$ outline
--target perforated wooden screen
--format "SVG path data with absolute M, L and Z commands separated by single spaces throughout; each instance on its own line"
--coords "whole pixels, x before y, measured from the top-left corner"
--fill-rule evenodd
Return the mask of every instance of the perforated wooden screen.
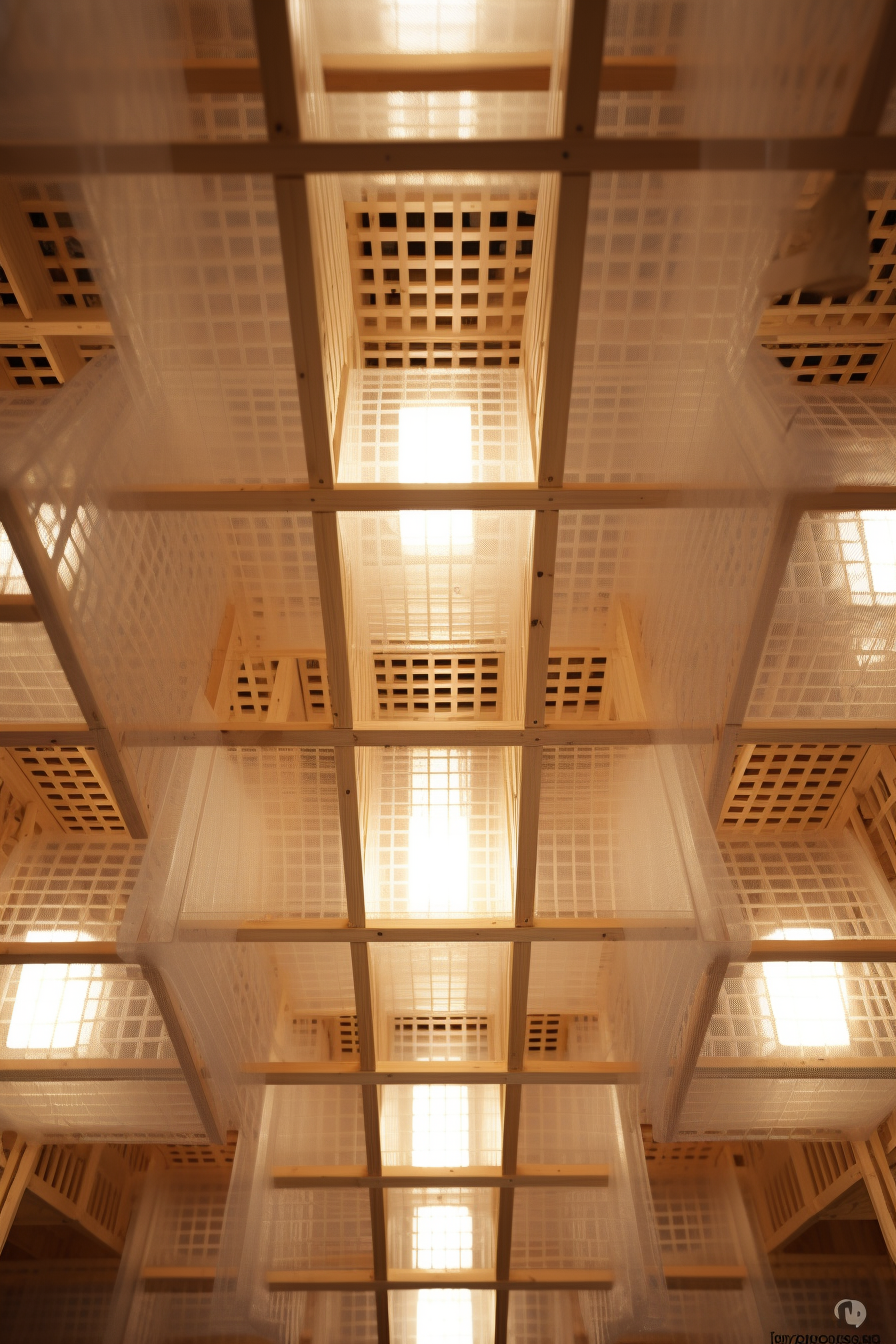
M 115 803 L 99 758 L 94 747 L 15 747 L 11 749 L 16 761 L 63 829 L 68 832 L 118 832 L 126 834 L 127 830 Z
M 607 683 L 608 655 L 585 650 L 552 650 L 549 657 L 545 691 L 545 718 L 548 722 L 565 719 L 607 718 Z
M 436 1014 L 429 1016 L 395 1016 L 391 1021 L 392 1057 L 397 1060 L 487 1060 L 490 1056 L 490 1020 L 487 1016 L 445 1015 Z
M 874 771 L 867 788 L 859 797 L 858 812 L 882 868 L 891 885 L 896 885 L 896 760 L 888 748 L 874 749 Z
M 735 830 L 794 831 L 823 829 L 828 826 L 867 750 L 866 746 L 851 744 L 744 744 L 735 761 L 731 781 L 722 811 L 719 829 L 725 832 Z
M 374 672 L 377 690 L 377 711 L 380 718 L 436 716 L 442 714 L 491 719 L 501 718 L 504 672 L 504 654 L 497 652 L 468 652 L 459 653 L 411 653 L 374 655 Z

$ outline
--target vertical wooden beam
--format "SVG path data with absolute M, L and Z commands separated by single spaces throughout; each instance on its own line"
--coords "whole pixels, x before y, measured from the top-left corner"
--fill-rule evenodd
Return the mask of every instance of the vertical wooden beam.
M 23 1197 L 37 1164 L 42 1145 L 28 1142 L 20 1136 L 16 1136 L 5 1166 L 0 1176 L 0 1250 L 2 1250 L 11 1229 Z
M 590 192 L 590 174 L 563 175 L 561 179 L 552 273 L 541 441 L 538 457 L 538 483 L 544 487 L 563 482 Z M 539 510 L 535 520 L 526 665 L 525 725 L 543 726 L 559 513 Z M 605 0 L 572 0 L 563 129 L 564 137 L 590 139 L 594 136 L 601 74 L 606 8 Z M 530 925 L 534 917 L 542 748 L 523 748 L 516 874 L 515 925 Z M 508 1049 L 509 1068 L 521 1068 L 524 1056 L 531 944 L 515 943 L 512 948 Z M 522 1094 L 520 1085 L 505 1087 L 502 1168 L 504 1175 L 516 1173 Z M 508 1280 L 511 1260 L 514 1190 L 500 1191 L 496 1245 L 496 1272 L 498 1280 Z M 509 1293 L 496 1293 L 495 1344 L 508 1344 Z
M 663 1109 L 659 1124 L 655 1126 L 657 1137 L 662 1142 L 670 1142 L 674 1140 L 681 1113 L 703 1044 L 729 965 L 728 953 L 719 953 L 712 960 L 700 979 L 683 1031 L 677 1052 L 671 1062 L 671 1076 L 663 1101 Z
M 896 1263 L 896 1184 L 878 1133 L 876 1131 L 868 1141 L 853 1141 L 853 1148 L 891 1259 Z
M 148 833 L 148 822 L 130 760 L 120 749 L 112 728 L 112 720 L 96 687 L 91 680 L 79 642 L 60 597 L 58 579 L 51 562 L 41 546 L 23 498 L 18 491 L 3 488 L 0 492 L 0 519 L 18 560 L 54 650 L 87 725 L 94 730 L 98 753 L 106 770 L 109 783 L 123 820 L 133 838 L 145 838 Z
M 737 751 L 737 731 L 741 728 L 748 709 L 759 665 L 802 513 L 802 504 L 789 498 L 780 507 L 766 552 L 757 600 L 726 709 L 715 758 L 707 805 L 712 826 L 718 825 Z
M 870 136 L 876 133 L 885 109 L 896 72 L 896 0 L 885 0 L 878 29 L 869 59 L 844 133 L 854 136 Z
M 307 183 L 304 177 L 275 179 L 275 191 L 309 483 L 331 488 L 335 478 L 333 445 L 330 434 Z M 334 727 L 352 727 L 353 718 L 344 594 L 336 513 L 315 516 L 313 523 L 330 696 Z M 287 0 L 252 0 L 269 140 L 299 140 L 300 122 Z M 361 928 L 365 923 L 362 839 L 354 747 L 335 749 L 343 864 L 349 922 Z M 375 1038 L 368 945 L 352 945 L 352 966 L 362 1070 L 376 1068 Z M 383 1283 L 388 1278 L 385 1191 L 369 1191 L 375 1279 Z M 368 1173 L 382 1174 L 377 1087 L 364 1086 L 362 1094 Z M 378 1344 L 389 1344 L 388 1292 L 376 1292 Z M 343 371 L 343 387 L 347 389 L 348 377 Z

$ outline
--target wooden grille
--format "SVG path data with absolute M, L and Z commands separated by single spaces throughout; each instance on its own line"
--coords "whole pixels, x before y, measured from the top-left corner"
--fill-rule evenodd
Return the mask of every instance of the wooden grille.
M 418 190 L 376 193 L 376 198 L 345 204 L 355 308 L 367 367 L 482 367 L 518 364 L 521 332 L 530 279 L 537 193 L 464 190 L 454 191 Z
M 0 856 L 9 856 L 16 844 L 19 834 L 19 829 L 24 816 L 25 806 L 15 796 L 4 782 L 0 779 Z
M 331 722 L 332 714 L 325 657 L 321 654 L 310 656 L 302 655 L 297 660 L 306 719 Z
M 565 1016 L 541 1014 L 526 1017 L 526 1049 L 527 1053 L 545 1056 L 553 1055 L 559 1058 L 565 1055 L 567 1035 L 567 1020 Z
M 233 1164 L 237 1137 L 235 1133 L 228 1136 L 228 1142 L 222 1145 L 158 1144 L 166 1168 L 173 1169 L 207 1170 L 212 1169 L 229 1171 Z
M 356 1056 L 360 1054 L 358 1019 L 355 1015 L 345 1015 L 337 1018 L 331 1032 L 331 1054 L 334 1059 L 340 1056 Z
M 34 786 L 48 809 L 66 832 L 127 832 L 108 785 L 103 768 L 94 747 L 15 747 L 11 749 L 22 770 Z
M 885 876 L 892 886 L 896 886 L 896 760 L 889 749 L 882 749 L 877 752 L 875 761 L 876 769 L 865 792 L 858 799 L 858 812 Z
M 228 715 L 231 719 L 266 718 L 273 720 L 316 720 L 329 722 L 332 716 L 324 656 L 318 653 L 258 653 L 233 661 Z
M 642 1140 L 649 1173 L 671 1175 L 680 1172 L 689 1176 L 697 1174 L 701 1171 L 715 1168 L 726 1157 L 726 1151 L 730 1146 L 715 1142 L 683 1142 L 661 1143 L 654 1141 L 651 1126 L 642 1125 Z
M 568 719 L 606 718 L 606 713 L 601 714 L 601 707 L 605 703 L 606 677 L 608 662 L 607 656 L 584 650 L 555 650 L 549 655 L 545 694 L 545 718 L 547 722 Z
M 790 381 L 802 384 L 843 384 L 872 383 L 879 374 L 890 345 L 884 342 L 870 343 L 858 341 L 850 343 L 843 342 L 800 344 L 765 343 L 765 348 L 775 354 L 778 364 L 790 374 Z
M 374 674 L 376 679 L 378 716 L 384 718 L 436 716 L 446 714 L 475 718 L 496 719 L 501 715 L 504 671 L 504 654 L 495 652 L 416 653 L 374 655 Z
M 429 1016 L 397 1016 L 391 1019 L 392 1057 L 397 1060 L 487 1060 L 489 1056 L 489 1019 L 484 1016 L 450 1015 L 433 1015 Z
M 82 208 L 80 201 L 59 191 L 58 184 L 42 184 L 23 182 L 20 188 L 21 205 L 34 243 L 35 250 L 48 274 L 48 281 L 60 307 L 74 307 L 93 310 L 90 317 L 105 317 L 102 300 L 93 269 L 97 263 L 92 251 L 92 243 L 77 215 Z
M 721 816 L 720 830 L 802 831 L 823 829 L 828 826 L 841 799 L 847 797 L 847 788 L 868 748 L 860 745 L 820 744 L 746 744 L 739 749 Z

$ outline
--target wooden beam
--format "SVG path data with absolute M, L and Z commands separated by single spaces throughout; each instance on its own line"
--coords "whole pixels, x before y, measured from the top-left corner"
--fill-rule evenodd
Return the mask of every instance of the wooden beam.
M 521 927 L 488 918 L 451 922 L 419 920 L 397 920 L 356 927 L 341 919 L 290 919 L 247 921 L 233 920 L 180 920 L 179 935 L 188 939 L 192 933 L 205 938 L 218 933 L 223 940 L 232 937 L 241 942 L 366 943 L 375 944 L 421 942 L 590 942 L 695 940 L 697 933 L 694 920 L 671 917 L 654 919 L 535 919 L 534 923 Z M 0 955 L 4 949 L 32 948 L 35 944 L 0 944 Z M 59 944 L 45 944 L 49 948 L 63 946 Z
M 55 309 L 58 303 L 48 271 L 43 263 L 32 231 L 13 183 L 0 181 L 0 263 L 15 294 L 22 318 L 33 319 L 38 311 Z
M 746 960 L 751 963 L 810 962 L 814 963 L 837 962 L 851 964 L 872 962 L 891 963 L 896 962 L 896 939 L 878 938 L 858 939 L 804 940 L 766 939 L 754 940 Z
M 45 338 L 77 338 L 98 337 L 108 339 L 115 337 L 112 325 L 106 316 L 96 316 L 97 309 L 86 310 L 79 308 L 45 308 L 37 310 L 32 317 L 26 318 L 21 311 L 11 307 L 0 308 L 0 343 L 41 341 Z
M 52 646 L 87 725 L 94 730 L 94 743 L 105 770 L 119 812 L 132 837 L 145 838 L 148 833 L 148 822 L 132 765 L 112 734 L 112 720 L 87 669 L 87 664 L 59 593 L 59 583 L 51 562 L 43 551 L 21 493 L 11 489 L 2 489 L 0 493 L 0 518 L 39 611 Z
M 385 91 L 531 91 L 548 90 L 553 52 L 535 51 L 526 53 L 374 54 L 324 54 L 322 60 L 325 88 L 327 93 Z M 262 88 L 258 62 L 253 58 L 190 58 L 182 66 L 189 94 L 261 94 Z M 666 57 L 606 57 L 601 74 L 601 91 L 671 91 L 675 86 L 677 63 Z
M 418 1291 L 422 1289 L 496 1289 L 500 1292 L 513 1291 L 589 1291 L 610 1290 L 614 1282 L 613 1271 L 594 1269 L 553 1270 L 512 1270 L 506 1280 L 498 1280 L 491 1270 L 429 1271 L 402 1270 L 391 1273 L 387 1279 L 377 1279 L 372 1270 L 286 1270 L 269 1273 L 266 1280 L 270 1291 L 320 1291 L 324 1292 L 379 1291 Z M 164 1270 L 152 1271 L 164 1276 Z
M 17 1134 L 0 1177 L 0 1252 L 3 1249 L 30 1180 L 34 1173 L 42 1148 L 42 1144 L 29 1142 Z
M 701 1057 L 697 1063 L 694 1077 L 701 1080 L 772 1079 L 896 1079 L 896 1057 L 863 1056 L 841 1057 L 832 1056 L 824 1059 L 786 1059 L 770 1056 L 754 1058 Z
M 846 134 L 853 136 L 873 136 L 877 131 L 884 113 L 896 71 L 896 3 L 892 0 L 885 0 L 871 52 L 846 127 Z
M 289 178 L 315 174 L 344 174 L 388 172 L 670 172 L 797 172 L 822 171 L 859 172 L 896 170 L 896 136 L 835 136 L 781 137 L 619 137 L 532 139 L 301 141 L 114 142 L 91 145 L 75 143 L 0 143 L 0 177 L 81 176 L 101 173 L 139 175 L 259 175 Z
M 242 1064 L 245 1081 L 274 1085 L 329 1086 L 333 1085 L 366 1086 L 455 1084 L 474 1085 L 554 1084 L 613 1085 L 638 1084 L 640 1076 L 640 1064 L 627 1061 L 567 1062 L 559 1061 L 526 1061 L 522 1069 L 513 1071 L 495 1062 L 409 1062 L 383 1061 L 373 1070 L 362 1070 L 357 1057 L 321 1062 L 248 1061 Z M 896 1060 L 891 1069 L 896 1076 Z M 0 1080 L 4 1076 L 0 1065 Z
M 516 1175 L 503 1174 L 499 1167 L 476 1167 L 445 1169 L 411 1167 L 391 1168 L 378 1175 L 369 1174 L 366 1167 L 313 1167 L 279 1166 L 272 1170 L 273 1185 L 284 1188 L 387 1189 L 546 1188 L 602 1188 L 608 1185 L 610 1168 L 606 1164 L 556 1165 L 519 1164 Z
M 106 1058 L 88 1059 L 29 1059 L 25 1060 L 6 1058 L 0 1061 L 0 1082 L 76 1082 L 85 1083 L 119 1081 L 176 1082 L 183 1080 L 182 1071 L 177 1061 L 154 1059 L 110 1059 Z
M 67 942 L 45 941 L 0 941 L 0 966 L 20 965 L 83 964 L 112 965 L 123 964 L 114 941 L 85 942 L 72 940 Z
M 0 623 L 34 623 L 42 621 L 36 604 L 30 594 L 24 594 L 2 593 L 0 597 Z
M 661 1118 L 655 1132 L 661 1142 L 672 1142 L 676 1137 L 681 1114 L 691 1083 L 700 1064 L 700 1053 L 713 1015 L 729 964 L 728 950 L 719 950 L 712 958 L 702 974 L 674 1057 L 671 1063 L 671 1075 L 663 1098 Z
M 859 1168 L 866 1185 L 890 1258 L 896 1263 L 896 1183 L 879 1136 L 875 1131 L 868 1141 L 854 1141 L 853 1147 Z
M 748 719 L 736 731 L 735 738 L 736 744 L 819 743 L 866 745 L 870 744 L 887 745 L 896 744 L 896 724 L 891 720 L 857 720 L 851 719 L 815 721 L 771 720 L 758 720 Z
M 217 1103 L 209 1081 L 209 1072 L 202 1059 L 192 1033 L 175 996 L 169 980 L 161 970 L 147 962 L 140 962 L 140 969 L 154 997 L 191 1096 L 210 1143 L 220 1145 L 226 1141 L 226 1127 L 222 1121 Z
M 668 1290 L 711 1291 L 726 1291 L 742 1289 L 748 1280 L 748 1272 L 745 1266 L 739 1265 L 664 1265 L 664 1276 Z

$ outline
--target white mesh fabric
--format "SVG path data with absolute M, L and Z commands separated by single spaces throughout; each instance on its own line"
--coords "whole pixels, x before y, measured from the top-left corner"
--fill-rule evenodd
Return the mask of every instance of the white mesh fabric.
M 842 1080 L 787 1079 L 713 1080 L 698 1078 L 692 1083 L 683 1109 L 678 1131 L 681 1138 L 734 1139 L 804 1139 L 827 1136 L 866 1138 L 896 1105 L 896 1086 L 891 1079 L 850 1080 L 847 1087 Z
M 33 937 L 64 934 L 74 940 L 80 935 L 95 940 L 114 940 L 139 872 L 145 846 L 144 842 L 113 839 L 86 840 L 59 836 L 40 836 L 18 844 L 0 879 L 0 936 L 9 941 L 24 940 L 30 931 Z
M 36 1135 L 44 1141 L 59 1140 L 91 1142 L 206 1142 L 206 1137 L 186 1084 L 182 1082 L 93 1081 L 83 1082 L 4 1082 L 0 1102 L 0 1120 L 5 1128 Z

